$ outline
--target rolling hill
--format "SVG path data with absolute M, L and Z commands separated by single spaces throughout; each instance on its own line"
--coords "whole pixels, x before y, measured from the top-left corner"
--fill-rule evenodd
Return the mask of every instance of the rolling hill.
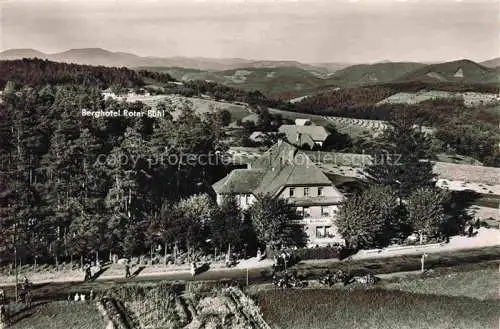
M 11 60 L 23 58 L 39 58 L 44 59 L 48 55 L 46 54 L 34 49 L 10 49 L 4 51 L 0 53 L 0 59 L 7 60 Z
M 500 80 L 499 72 L 495 69 L 491 69 L 469 60 L 459 60 L 455 61 L 438 64 L 429 65 L 411 72 L 396 80 L 398 82 L 424 82 L 429 83 L 448 82 L 468 84 L 498 84 Z
M 289 67 L 265 68 L 253 68 L 247 67 L 235 70 L 229 70 L 214 72 L 180 68 L 147 67 L 144 69 L 168 73 L 178 80 L 188 81 L 197 79 L 214 81 L 228 86 L 240 88 L 246 90 L 259 90 L 266 94 L 283 99 L 290 99 L 310 94 L 322 90 L 340 87 L 351 87 L 392 82 L 410 72 L 426 66 L 425 64 L 400 62 L 381 63 L 350 66 L 331 74 L 305 68 Z
M 400 78 L 406 74 L 426 66 L 425 64 L 412 62 L 381 62 L 383 63 L 369 64 L 353 65 L 335 72 L 328 80 L 328 84 L 348 86 L 384 83 L 391 82 Z
M 490 68 L 500 68 L 500 57 L 489 60 L 485 61 L 484 61 L 480 63 L 481 65 Z
M 325 85 L 327 82 L 318 72 L 314 73 L 302 68 L 292 67 L 258 68 L 247 67 L 238 69 L 219 71 L 216 72 L 182 68 L 146 67 L 140 67 L 144 69 L 159 72 L 167 73 L 178 80 L 182 81 L 199 80 L 206 80 L 245 90 L 258 90 L 269 95 L 298 92 L 309 92 Z

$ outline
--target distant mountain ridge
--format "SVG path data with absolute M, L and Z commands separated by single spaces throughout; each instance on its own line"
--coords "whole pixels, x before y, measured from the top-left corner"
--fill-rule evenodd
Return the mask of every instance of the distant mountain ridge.
M 172 57 L 168 58 L 154 57 L 145 57 L 125 52 L 114 52 L 99 48 L 84 48 L 82 49 L 73 49 L 53 54 L 47 54 L 34 49 L 10 49 L 0 53 L 0 60 L 6 60 L 35 57 L 60 62 L 99 66 L 124 67 L 168 73 L 175 78 L 182 81 L 199 80 L 208 80 L 245 90 L 258 90 L 267 95 L 282 99 L 290 99 L 313 94 L 322 90 L 335 90 L 340 88 L 391 83 L 406 83 L 410 82 L 427 83 L 492 84 L 500 84 L 500 67 L 495 66 L 500 58 L 490 60 L 479 64 L 469 60 L 461 60 L 442 63 L 394 62 L 387 60 L 369 64 L 317 63 L 311 64 L 290 60 L 252 60 L 240 58 L 230 58 L 218 59 L 198 57 Z
M 37 58 L 68 63 L 110 66 L 123 66 L 131 68 L 148 66 L 153 67 L 178 67 L 212 71 L 230 70 L 244 67 L 249 68 L 293 67 L 316 71 L 331 72 L 333 66 L 340 67 L 348 66 L 348 64 L 332 63 L 327 63 L 323 65 L 325 66 L 308 64 L 290 60 L 253 60 L 238 58 L 224 58 L 218 59 L 198 57 L 168 57 L 168 58 L 145 56 L 139 56 L 131 53 L 123 52 L 114 52 L 99 48 L 83 48 L 79 49 L 70 49 L 63 52 L 51 54 L 44 53 L 34 49 L 12 49 L 6 50 L 0 53 L 0 59 L 5 60 L 27 58 Z
M 396 62 L 384 61 L 373 64 L 363 64 L 353 65 L 337 71 L 328 79 L 330 84 L 345 85 L 361 85 L 391 82 L 398 79 L 408 73 L 426 66 L 425 64 L 414 62 Z

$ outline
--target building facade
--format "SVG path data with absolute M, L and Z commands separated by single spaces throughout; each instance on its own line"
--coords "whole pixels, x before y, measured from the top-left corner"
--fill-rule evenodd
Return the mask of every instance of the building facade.
M 295 206 L 302 217 L 300 221 L 293 223 L 302 226 L 307 235 L 311 246 L 317 245 L 322 246 L 335 243 L 344 243 L 342 239 L 337 232 L 335 224 L 336 213 L 339 206 L 343 201 L 344 197 L 321 170 L 310 159 L 305 153 L 288 143 L 280 140 L 261 156 L 252 162 L 247 169 L 236 169 L 212 186 L 217 196 L 217 201 L 220 205 L 225 195 L 234 196 L 242 209 L 248 209 L 260 195 L 270 195 L 277 198 L 283 198 Z

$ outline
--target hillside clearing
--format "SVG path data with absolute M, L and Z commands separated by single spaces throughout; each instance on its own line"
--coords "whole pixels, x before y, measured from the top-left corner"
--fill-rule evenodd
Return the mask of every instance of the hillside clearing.
M 375 289 L 370 290 L 362 289 L 347 291 L 334 289 L 330 290 L 323 289 L 315 290 L 271 290 L 260 292 L 256 296 L 266 321 L 274 328 L 293 329 L 325 329 L 336 328 L 379 329 L 409 328 L 416 329 L 443 329 L 447 328 L 462 329 L 475 329 L 494 328 L 498 323 L 498 312 L 500 312 L 500 304 L 495 301 L 482 301 L 465 297 L 455 297 L 414 294 L 398 291 Z

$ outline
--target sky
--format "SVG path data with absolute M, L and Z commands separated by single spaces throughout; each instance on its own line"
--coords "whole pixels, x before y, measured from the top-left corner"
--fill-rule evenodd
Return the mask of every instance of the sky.
M 296 60 L 309 63 L 326 62 L 360 63 L 386 60 L 434 62 L 466 58 L 479 61 L 500 56 L 500 0 L 273 0 L 24 0 L 0 0 L 0 49 L 31 48 L 50 53 L 76 48 L 102 48 L 114 51 L 130 52 L 142 56 L 170 57 L 175 56 L 219 58 L 243 58 L 259 60 Z

